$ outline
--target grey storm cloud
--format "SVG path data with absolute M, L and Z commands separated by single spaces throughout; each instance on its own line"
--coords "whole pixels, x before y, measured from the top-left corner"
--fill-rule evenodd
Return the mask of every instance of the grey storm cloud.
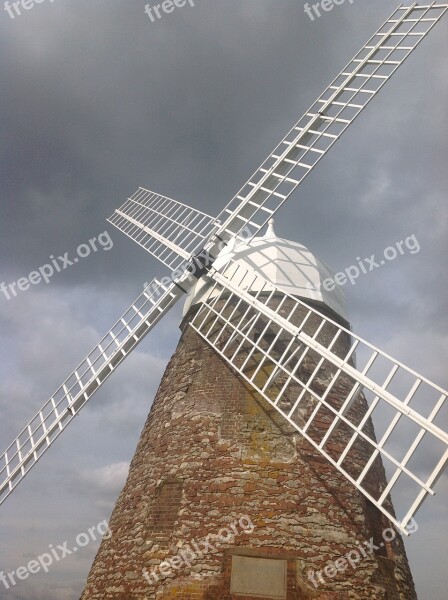
M 0 294 L 0 441 L 5 447 L 140 292 L 142 284 L 165 270 L 105 220 L 140 185 L 216 215 L 323 90 L 396 6 L 395 1 L 345 3 L 311 22 L 299 0 L 200 0 L 153 23 L 144 12 L 145 1 L 59 0 L 39 4 L 12 21 L 4 10 L 0 17 L 0 159 L 1 163 L 0 282 L 13 282 L 59 256 L 107 230 L 115 243 L 109 252 L 97 252 L 9 302 Z M 448 354 L 446 262 L 448 220 L 446 167 L 448 78 L 444 58 L 448 51 L 447 23 L 441 22 L 309 177 L 277 217 L 277 234 L 303 243 L 337 271 L 414 234 L 422 250 L 399 258 L 345 287 L 353 330 L 445 387 Z M 0 571 L 13 569 L 45 550 L 49 543 L 62 541 L 107 517 L 122 483 L 164 367 L 179 337 L 180 306 L 167 317 L 104 387 L 0 511 Z M 407 546 L 420 597 L 441 600 L 446 597 L 446 529 L 446 480 L 442 478 L 439 495 L 417 515 L 422 525 Z M 0 590 L 1 600 L 76 600 L 96 550 L 92 545 L 74 561 L 67 560 L 47 576 L 40 574 L 11 590 Z

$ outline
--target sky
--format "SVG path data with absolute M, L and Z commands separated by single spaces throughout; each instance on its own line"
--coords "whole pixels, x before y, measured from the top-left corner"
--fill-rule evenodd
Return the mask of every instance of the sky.
M 337 74 L 398 5 L 388 0 L 345 2 L 313 21 L 305 14 L 302 0 L 196 0 L 153 22 L 145 12 L 145 1 L 103 0 L 45 0 L 12 19 L 6 10 L 0 13 L 0 162 L 1 166 L 0 283 L 16 282 L 60 255 L 76 256 L 76 248 L 95 237 L 111 241 L 49 279 L 9 299 L 0 292 L 0 446 L 2 451 L 139 294 L 145 281 L 167 274 L 164 267 L 105 220 L 141 185 L 215 216 Z M 446 265 L 448 222 L 447 132 L 448 74 L 446 70 L 448 15 L 432 32 L 295 193 L 276 218 L 277 235 L 303 243 L 337 272 L 414 235 L 421 251 L 407 252 L 345 287 L 352 330 L 443 387 L 447 388 L 448 326 Z M 166 364 L 178 341 L 181 306 L 175 307 L 114 374 L 0 509 L 0 571 L 9 572 L 38 556 L 109 518 Z M 446 599 L 448 484 L 445 475 L 416 518 L 420 529 L 405 543 L 420 599 Z M 78 552 L 6 590 L 0 585 L 1 600 L 73 600 L 78 599 L 99 543 L 94 540 Z

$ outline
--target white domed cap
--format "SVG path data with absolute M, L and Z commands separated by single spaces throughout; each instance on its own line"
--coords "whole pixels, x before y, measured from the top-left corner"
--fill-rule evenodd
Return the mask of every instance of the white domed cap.
M 234 240 L 220 252 L 213 266 L 218 269 L 223 266 L 231 259 L 251 269 L 286 293 L 327 307 L 348 322 L 345 298 L 342 287 L 334 284 L 334 272 L 302 244 L 276 237 L 273 220 L 271 220 L 264 236 L 255 238 L 248 243 L 240 239 Z M 184 309 L 184 317 L 192 306 L 204 300 L 210 294 L 211 279 L 206 276 L 199 280 L 189 293 Z M 329 278 L 334 285 L 327 285 L 324 289 L 323 282 Z M 257 291 L 257 281 L 251 289 Z

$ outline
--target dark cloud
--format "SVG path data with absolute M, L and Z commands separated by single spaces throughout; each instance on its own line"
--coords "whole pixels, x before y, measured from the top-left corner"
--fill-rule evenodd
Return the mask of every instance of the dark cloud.
M 115 243 L 109 252 L 99 251 L 57 275 L 49 286 L 43 284 L 9 302 L 0 294 L 0 438 L 5 446 L 138 294 L 143 283 L 164 269 L 104 220 L 140 185 L 216 214 L 396 5 L 395 1 L 347 3 L 311 23 L 298 0 L 198 0 L 195 8 L 184 7 L 152 24 L 143 11 L 145 2 L 61 1 L 41 3 L 12 21 L 3 10 L 0 17 L 1 131 L 0 141 L 2 216 L 0 224 L 0 281 L 12 282 L 48 262 L 50 255 L 73 254 L 78 245 L 107 230 Z M 448 385 L 445 366 L 448 349 L 445 258 L 447 254 L 447 78 L 442 57 L 447 55 L 446 23 L 441 23 L 295 194 L 276 219 L 278 235 L 304 243 L 337 271 L 414 234 L 422 251 L 400 257 L 345 288 L 355 331 L 440 383 Z M 108 516 L 165 364 L 177 341 L 179 309 L 158 325 L 156 345 L 152 335 L 105 386 L 15 494 L 15 500 L 2 506 L 0 531 L 8 546 L 1 549 L 2 569 L 23 564 L 23 556 L 40 554 L 50 542 L 62 541 Z M 421 597 L 444 598 L 446 576 L 443 561 L 427 558 L 429 546 L 446 555 L 446 541 L 438 522 L 444 522 L 446 507 L 442 493 L 422 510 L 421 542 L 408 545 Z M 95 550 L 89 547 L 86 554 L 46 577 L 40 576 L 3 595 L 6 600 L 77 599 Z

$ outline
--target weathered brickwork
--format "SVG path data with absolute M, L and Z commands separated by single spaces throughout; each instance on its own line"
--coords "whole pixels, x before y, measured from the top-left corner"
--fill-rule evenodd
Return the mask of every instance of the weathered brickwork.
M 160 543 L 168 543 L 174 529 L 182 501 L 183 489 L 183 482 L 175 480 L 165 480 L 158 486 L 152 502 L 148 507 L 147 516 L 145 520 L 148 524 L 148 533 Z
M 112 538 L 103 542 L 91 570 L 82 600 L 256 600 L 251 596 L 237 596 L 230 593 L 232 554 L 287 560 L 287 600 L 415 600 L 416 596 L 402 541 L 399 537 L 362 561 L 315 588 L 307 577 L 308 570 L 318 571 L 372 537 L 380 543 L 382 530 L 389 526 L 380 513 L 264 400 L 244 385 L 209 346 L 188 326 L 184 325 L 181 341 L 165 372 L 131 465 L 128 479 L 111 517 Z M 238 522 L 244 514 L 252 521 L 253 531 L 240 529 L 230 542 L 216 542 L 213 550 L 162 577 L 157 569 L 161 562 L 171 559 L 185 548 Z M 381 461 L 377 461 L 369 480 L 370 489 L 375 496 L 384 488 L 385 477 Z M 331 401 L 340 406 L 349 383 L 342 378 L 332 392 Z M 357 461 L 366 450 L 360 445 L 352 452 L 353 473 L 358 472 Z M 350 434 L 342 428 L 332 450 L 337 457 L 343 440 Z M 367 404 L 361 396 L 354 410 L 360 420 Z M 332 374 L 324 369 L 313 383 L 316 387 Z M 153 577 L 150 584 L 143 576 L 143 570 L 158 572 L 158 581 Z M 296 416 L 302 420 L 313 406 L 309 407 Z M 327 415 L 322 412 L 322 427 L 326 426 Z M 346 345 L 349 341 L 342 339 L 338 343 Z M 304 370 L 313 368 L 312 360 Z M 319 435 L 319 423 L 314 434 Z

